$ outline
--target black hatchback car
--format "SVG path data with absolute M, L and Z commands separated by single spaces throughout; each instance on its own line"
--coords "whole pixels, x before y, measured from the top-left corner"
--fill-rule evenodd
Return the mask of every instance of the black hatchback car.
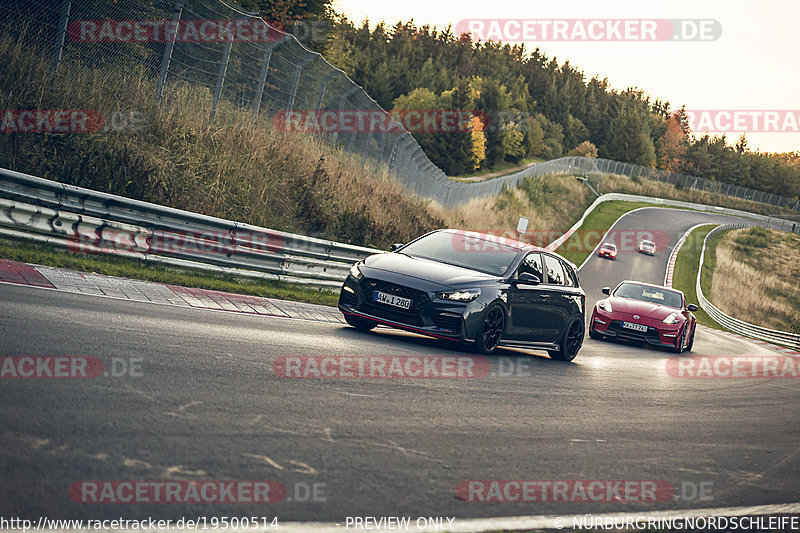
M 338 305 L 349 325 L 367 332 L 379 324 L 471 345 L 480 353 L 490 354 L 499 346 L 547 350 L 552 358 L 569 361 L 575 358 L 583 343 L 585 318 L 585 294 L 580 285 L 575 265 L 551 251 L 485 234 L 458 230 L 437 230 L 404 245 L 393 245 L 391 252 L 372 255 L 353 266 L 342 287 Z

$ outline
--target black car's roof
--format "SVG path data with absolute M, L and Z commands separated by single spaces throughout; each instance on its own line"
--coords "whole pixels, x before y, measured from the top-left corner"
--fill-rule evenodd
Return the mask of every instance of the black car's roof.
M 501 244 L 508 247 L 516 249 L 521 253 L 526 253 L 535 251 L 548 253 L 557 256 L 574 268 L 577 268 L 575 264 L 554 251 L 547 248 L 543 248 L 535 245 L 504 237 L 475 231 L 455 229 L 441 229 L 436 231 L 441 232 L 445 232 L 453 234 L 459 234 Z

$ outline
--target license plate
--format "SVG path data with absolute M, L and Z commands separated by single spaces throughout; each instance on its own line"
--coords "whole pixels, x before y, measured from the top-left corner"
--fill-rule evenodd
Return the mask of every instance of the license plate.
M 373 300 L 380 303 L 400 308 L 407 310 L 410 309 L 412 303 L 411 299 L 405 298 L 390 294 L 378 291 L 374 292 Z
M 627 322 L 623 322 L 621 327 L 637 331 L 643 332 L 647 332 L 648 327 L 645 325 Z

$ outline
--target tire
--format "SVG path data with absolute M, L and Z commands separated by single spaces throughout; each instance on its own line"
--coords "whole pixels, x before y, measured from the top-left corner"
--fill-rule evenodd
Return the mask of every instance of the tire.
M 577 355 L 583 343 L 585 328 L 583 320 L 574 320 L 566 330 L 560 342 L 560 347 L 558 351 L 550 351 L 549 354 L 552 359 L 563 361 L 572 361 Z
M 689 344 L 687 346 L 685 350 L 686 352 L 690 352 L 692 351 L 694 339 L 696 331 L 696 327 L 695 327 L 689 340 Z
M 486 355 L 493 353 L 496 349 L 502 337 L 505 326 L 505 313 L 500 305 L 493 305 L 485 312 L 478 332 L 475 338 L 474 348 L 477 352 Z
M 604 336 L 601 334 L 591 329 L 589 331 L 589 336 L 591 339 L 598 340 L 603 340 Z
M 368 332 L 377 326 L 377 323 L 371 320 L 352 315 L 344 314 L 345 321 L 351 326 L 357 330 L 364 332 Z

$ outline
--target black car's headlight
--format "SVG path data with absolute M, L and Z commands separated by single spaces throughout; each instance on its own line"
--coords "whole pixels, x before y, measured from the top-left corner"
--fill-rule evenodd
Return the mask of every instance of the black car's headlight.
M 437 292 L 436 294 L 438 298 L 446 300 L 462 302 L 468 302 L 477 298 L 481 293 L 481 289 L 464 289 L 450 292 Z
M 363 276 L 359 268 L 359 263 L 355 263 L 357 264 L 352 265 L 349 272 L 351 276 L 358 280 L 362 278 Z

